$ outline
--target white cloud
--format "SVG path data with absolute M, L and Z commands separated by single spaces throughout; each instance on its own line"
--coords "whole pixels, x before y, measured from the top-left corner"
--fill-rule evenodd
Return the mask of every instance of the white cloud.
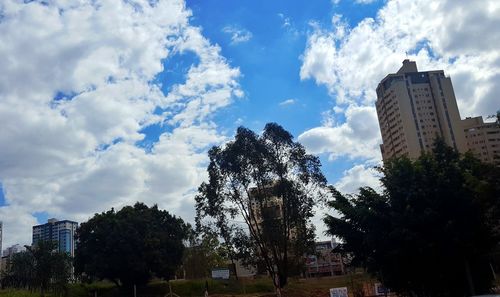
M 333 25 L 331 29 L 316 28 L 309 36 L 300 73 L 302 79 L 314 79 L 318 84 L 325 85 L 336 98 L 338 104 L 350 104 L 354 102 L 366 105 L 373 104 L 376 98 L 375 91 L 376 85 L 386 74 L 395 72 L 399 67 L 407 52 L 409 58 L 417 61 L 420 69 L 444 69 L 452 78 L 462 115 L 487 114 L 498 98 L 494 94 L 495 88 L 500 82 L 500 32 L 496 29 L 500 24 L 500 5 L 496 0 L 485 1 L 484 5 L 477 5 L 469 1 L 459 1 L 451 0 L 438 2 L 401 0 L 388 1 L 379 12 L 376 19 L 367 18 L 351 29 L 337 17 L 332 18 Z
M 302 34 L 301 33 L 292 22 L 291 18 L 282 13 L 279 13 L 277 14 L 281 21 L 281 28 L 283 28 L 286 33 L 293 38 L 295 38 Z
M 252 38 L 253 34 L 249 31 L 245 29 L 240 28 L 233 26 L 227 26 L 222 29 L 223 33 L 227 33 L 231 35 L 231 44 L 237 44 L 249 41 Z
M 331 27 L 324 28 L 314 21 L 302 58 L 300 76 L 303 80 L 312 79 L 319 85 L 325 86 L 335 101 L 334 109 L 325 112 L 328 117 L 323 126 L 314 128 L 304 132 L 300 138 L 312 152 L 327 153 L 333 158 L 340 157 L 359 158 L 373 161 L 380 158 L 378 145 L 381 141 L 374 108 L 376 86 L 385 75 L 396 72 L 399 68 L 403 59 L 408 58 L 416 61 L 420 70 L 444 69 L 445 73 L 451 76 L 457 98 L 461 116 L 488 115 L 499 108 L 498 95 L 500 88 L 500 30 L 500 2 L 493 0 L 484 0 L 480 6 L 474 1 L 456 0 L 438 1 L 416 0 L 393 0 L 387 2 L 379 11 L 376 18 L 366 18 L 353 27 L 349 27 L 341 15 L 333 15 Z M 362 116 L 354 120 L 353 111 L 364 111 Z M 344 111 L 345 121 L 336 121 Z
M 374 2 L 378 0 L 355 0 L 356 3 L 361 4 L 369 4 Z
M 292 98 L 288 99 L 287 99 L 279 103 L 280 106 L 287 106 L 295 104 L 297 100 Z
M 191 13 L 182 0 L 158 1 L 135 1 L 133 5 L 122 1 L 88 1 L 37 3 L 6 0 L 2 4 L 0 55 L 9 59 L 0 59 L 0 180 L 4 190 L 7 206 L 0 207 L 0 217 L 4 224 L 4 245 L 30 243 L 31 227 L 35 222 L 33 212 L 45 212 L 63 219 L 87 220 L 93 213 L 139 201 L 156 203 L 172 212 L 189 217 L 192 211 L 192 191 L 205 177 L 206 149 L 225 140 L 211 119 L 213 113 L 231 103 L 233 98 L 244 96 L 238 85 L 239 69 L 231 67 L 220 53 L 220 49 L 203 36 L 200 29 L 189 24 Z M 155 82 L 155 76 L 169 66 L 168 59 L 186 52 L 192 52 L 199 60 L 187 70 L 185 81 L 173 86 L 168 94 L 162 94 L 161 84 L 170 82 Z M 135 144 L 146 136 L 140 130 L 151 124 L 164 125 L 166 131 L 147 151 Z
M 336 125 L 331 121 L 329 126 L 323 126 L 310 129 L 299 135 L 298 140 L 307 148 L 309 152 L 317 154 L 328 153 L 331 161 L 342 156 L 347 156 L 351 158 L 358 158 L 367 159 L 374 161 L 381 158 L 380 152 L 378 146 L 380 135 L 375 109 L 375 107 L 350 105 L 346 112 L 346 122 Z
M 343 177 L 338 181 L 334 185 L 340 192 L 350 194 L 358 192 L 359 188 L 367 186 L 371 187 L 377 191 L 380 191 L 381 185 L 379 180 L 380 174 L 374 167 L 366 164 L 360 164 L 354 166 L 348 170 L 343 172 Z
M 291 22 L 290 18 L 286 16 L 282 13 L 278 13 L 278 17 L 282 20 L 282 27 L 285 28 L 289 27 L 291 26 Z

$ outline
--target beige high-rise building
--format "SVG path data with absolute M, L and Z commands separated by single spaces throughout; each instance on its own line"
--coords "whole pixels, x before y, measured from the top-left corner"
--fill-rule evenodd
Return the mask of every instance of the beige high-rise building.
M 376 106 L 383 143 L 381 147 L 382 155 L 384 160 L 405 155 L 411 158 L 416 158 L 420 156 L 421 152 L 431 150 L 433 142 L 436 136 L 441 136 L 447 144 L 461 152 L 467 151 L 464 132 L 452 84 L 451 79 L 445 75 L 443 70 L 419 72 L 415 61 L 404 60 L 403 65 L 397 72 L 386 76 L 378 85 Z
M 490 122 L 484 123 L 483 118 L 479 116 L 480 117 L 467 118 L 462 121 L 464 131 L 466 140 L 467 148 L 484 162 L 500 165 L 500 122 Z

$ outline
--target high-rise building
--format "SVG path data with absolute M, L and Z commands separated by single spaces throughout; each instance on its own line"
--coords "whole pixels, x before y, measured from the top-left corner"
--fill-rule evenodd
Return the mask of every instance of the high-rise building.
M 465 135 L 467 147 L 468 149 L 484 162 L 500 165 L 500 122 L 484 122 L 482 117 L 475 117 L 462 120 L 463 127 Z
M 57 247 L 60 252 L 65 252 L 74 257 L 75 243 L 74 236 L 76 230 L 78 226 L 77 222 L 66 220 L 59 221 L 56 219 L 52 218 L 45 224 L 33 226 L 32 244 L 35 245 L 40 241 L 52 241 L 57 243 Z
M 404 60 L 402 66 L 397 73 L 389 74 L 380 82 L 377 88 L 377 97 L 376 106 L 383 143 L 381 147 L 382 156 L 384 160 L 405 155 L 411 158 L 417 158 L 424 151 L 431 150 L 434 139 L 438 136 L 442 137 L 448 145 L 464 153 L 467 149 L 464 132 L 452 84 L 451 79 L 445 75 L 443 70 L 419 72 L 415 61 Z

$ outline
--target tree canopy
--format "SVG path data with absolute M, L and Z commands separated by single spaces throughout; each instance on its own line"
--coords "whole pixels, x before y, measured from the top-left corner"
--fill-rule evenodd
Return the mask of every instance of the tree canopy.
M 187 227 L 181 219 L 171 215 L 166 210 L 159 210 L 157 206 L 149 207 L 141 203 L 137 203 L 133 206 L 126 206 L 116 213 L 114 209 L 96 215 L 88 221 L 81 224 L 77 231 L 76 238 L 78 244 L 75 253 L 75 272 L 94 279 L 107 279 L 124 286 L 140 285 L 144 284 L 153 277 L 170 279 L 175 275 L 175 271 L 181 263 L 184 247 L 183 241 L 187 236 Z
M 357 195 L 344 195 L 331 187 L 333 198 L 329 203 L 341 216 L 326 216 L 325 221 L 329 233 L 342 239 L 341 249 L 352 256 L 355 265 L 362 265 L 388 287 L 404 296 L 461 296 L 487 292 L 490 288 L 493 276 L 489 262 L 492 248 L 498 243 L 500 190 L 499 168 L 482 163 L 470 154 L 461 156 L 439 139 L 432 153 L 426 153 L 416 160 L 402 158 L 389 161 L 381 168 L 383 191 L 379 193 L 369 187 L 361 188 Z
M 227 254 L 217 237 L 217 234 L 208 232 L 199 235 L 192 231 L 192 236 L 190 236 L 189 243 L 184 252 L 181 269 L 181 273 L 185 279 L 198 279 L 210 277 L 212 268 L 227 266 L 227 261 L 228 259 Z
M 220 147 L 213 147 L 209 152 L 210 162 L 208 166 L 209 181 L 199 186 L 199 194 L 196 198 L 197 226 L 212 226 L 227 245 L 233 257 L 243 257 L 246 263 L 259 261 L 271 275 L 278 292 L 287 282 L 287 278 L 303 259 L 304 252 L 311 249 L 314 238 L 314 228 L 310 221 L 313 214 L 313 207 L 320 197 L 319 194 L 327 182 L 320 169 L 321 165 L 317 157 L 307 154 L 303 146 L 293 140 L 293 135 L 275 123 L 268 123 L 261 136 L 244 127 L 238 128 L 235 139 Z
M 40 290 L 41 296 L 44 296 L 47 291 L 51 291 L 54 295 L 59 296 L 63 295 L 66 287 L 72 275 L 71 270 L 71 257 L 66 253 L 56 251 L 57 243 L 50 241 L 40 241 L 34 246 L 26 246 L 27 250 L 10 256 L 8 268 L 2 280 L 4 286 L 20 288 L 27 288 L 31 290 Z

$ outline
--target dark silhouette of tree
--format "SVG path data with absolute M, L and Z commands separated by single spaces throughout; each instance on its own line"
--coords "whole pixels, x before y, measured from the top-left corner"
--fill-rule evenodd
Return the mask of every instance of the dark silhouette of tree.
M 57 243 L 50 241 L 40 241 L 34 246 L 26 246 L 26 251 L 14 254 L 10 261 L 7 274 L 4 278 L 4 284 L 8 286 L 20 288 L 26 288 L 32 290 L 40 290 L 41 296 L 45 296 L 46 292 L 50 291 L 57 296 L 62 296 L 71 277 L 71 257 L 65 253 L 57 251 Z
M 126 206 L 116 213 L 113 208 L 109 211 L 97 214 L 87 222 L 81 224 L 77 231 L 76 239 L 78 243 L 75 253 L 75 269 L 78 274 L 82 274 L 91 279 L 108 279 L 120 286 L 128 287 L 145 284 L 153 277 L 163 278 L 168 280 L 172 278 L 181 262 L 184 249 L 183 240 L 187 238 L 187 227 L 181 219 L 171 215 L 167 211 L 159 210 L 157 206 L 149 207 L 141 203 L 137 203 L 133 206 Z
M 326 181 L 320 169 L 321 164 L 318 158 L 307 154 L 301 144 L 294 142 L 291 134 L 275 123 L 268 123 L 260 136 L 245 127 L 239 127 L 234 140 L 221 147 L 213 147 L 209 152 L 210 162 L 208 166 L 209 181 L 199 186 L 199 194 L 196 198 L 197 227 L 212 226 L 224 241 L 231 255 L 245 258 L 246 262 L 261 262 L 273 279 L 278 295 L 286 284 L 288 277 L 299 264 L 305 252 L 313 248 L 314 228 L 310 221 L 313 214 L 312 209 L 320 195 Z M 246 232 L 234 220 L 243 222 L 250 231 Z
M 438 139 L 432 153 L 423 154 L 419 159 L 414 161 L 404 158 L 389 161 L 381 168 L 383 192 L 379 193 L 368 187 L 362 188 L 356 196 L 344 195 L 331 187 L 333 198 L 329 205 L 340 213 L 340 217 L 328 216 L 324 219 L 329 233 L 342 239 L 341 249 L 353 256 L 354 264 L 363 266 L 392 290 L 404 296 L 468 296 L 489 291 L 493 276 L 489 264 L 490 252 L 498 241 L 498 234 L 500 193 L 498 168 L 482 163 L 470 154 L 462 156 Z

